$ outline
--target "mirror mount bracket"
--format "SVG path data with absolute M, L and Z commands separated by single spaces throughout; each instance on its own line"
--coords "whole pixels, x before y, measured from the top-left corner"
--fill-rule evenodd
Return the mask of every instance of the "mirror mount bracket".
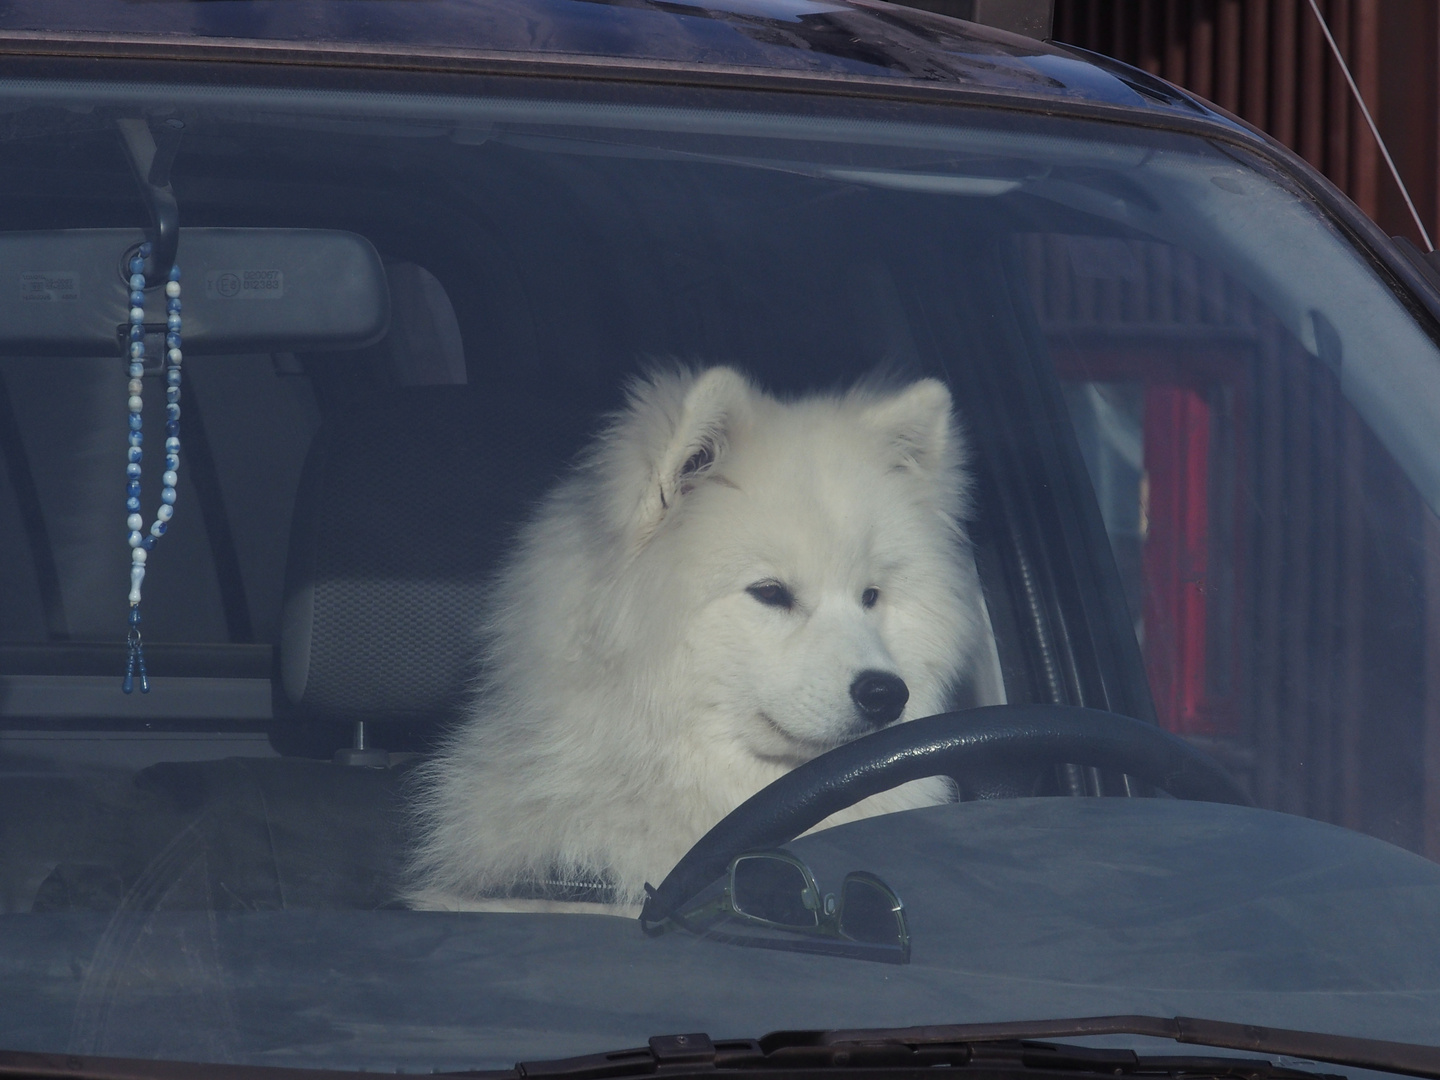
M 179 240 L 179 214 L 178 203 L 170 183 L 170 172 L 179 149 L 185 123 L 177 118 L 167 118 L 154 128 L 146 118 L 124 117 L 116 121 L 151 218 L 151 240 L 154 250 L 145 270 L 146 289 L 161 286 L 167 280 L 170 267 L 175 264 Z

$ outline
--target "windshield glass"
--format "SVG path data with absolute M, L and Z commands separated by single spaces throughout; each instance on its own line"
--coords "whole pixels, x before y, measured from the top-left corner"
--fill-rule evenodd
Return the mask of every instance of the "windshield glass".
M 1232 145 L 1163 131 L 1009 112 L 697 91 L 483 83 L 461 94 L 9 80 L 0 88 L 0 774 L 0 1047 L 81 1054 L 404 1071 L 483 1069 L 645 1043 L 650 1036 L 1142 1013 L 1438 1043 L 1440 876 L 1440 359 L 1430 329 L 1291 179 Z M 700 837 L 772 781 L 798 795 L 749 805 L 670 874 Z

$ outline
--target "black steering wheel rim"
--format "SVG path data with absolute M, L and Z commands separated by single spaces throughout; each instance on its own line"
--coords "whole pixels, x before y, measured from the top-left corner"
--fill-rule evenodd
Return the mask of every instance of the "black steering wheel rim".
M 795 838 L 826 818 L 874 794 L 920 778 L 953 775 L 981 764 L 1007 766 L 1039 760 L 1095 766 L 1125 772 L 1182 799 L 1248 805 L 1252 802 L 1225 768 L 1198 748 L 1152 724 L 1100 710 L 1059 705 L 1027 704 L 991 706 L 941 714 L 896 724 L 836 748 L 797 767 L 745 801 L 703 836 L 648 895 L 640 917 L 644 927 L 660 923 L 724 873 L 733 857 L 746 851 L 777 847 Z

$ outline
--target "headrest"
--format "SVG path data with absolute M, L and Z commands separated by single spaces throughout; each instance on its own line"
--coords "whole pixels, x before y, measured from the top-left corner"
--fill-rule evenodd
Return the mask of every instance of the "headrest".
M 554 433 L 536 432 L 536 416 L 525 417 L 529 430 L 511 418 L 487 416 L 474 395 L 462 388 L 397 390 L 385 398 L 324 420 L 303 471 L 292 530 L 281 632 L 280 663 L 284 692 L 305 719 L 349 722 L 440 721 L 453 716 L 477 667 L 477 631 L 488 579 L 521 517 L 557 472 L 557 455 L 537 450 L 537 443 L 551 446 Z

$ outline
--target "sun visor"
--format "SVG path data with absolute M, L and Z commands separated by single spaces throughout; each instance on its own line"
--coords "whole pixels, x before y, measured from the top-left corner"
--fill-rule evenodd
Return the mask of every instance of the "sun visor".
M 183 273 L 184 346 L 186 353 L 299 352 L 354 348 L 375 342 L 385 334 L 389 320 L 389 293 L 380 257 L 368 240 L 350 232 L 296 229 L 185 228 L 180 232 L 177 262 Z M 129 256 L 144 238 L 137 229 L 94 229 L 0 234 L 0 265 L 11 269 L 0 280 L 0 353 L 31 355 L 103 356 L 118 352 L 121 332 L 128 324 L 129 292 L 125 268 Z M 146 326 L 158 334 L 164 333 L 164 294 L 154 289 L 147 291 Z

